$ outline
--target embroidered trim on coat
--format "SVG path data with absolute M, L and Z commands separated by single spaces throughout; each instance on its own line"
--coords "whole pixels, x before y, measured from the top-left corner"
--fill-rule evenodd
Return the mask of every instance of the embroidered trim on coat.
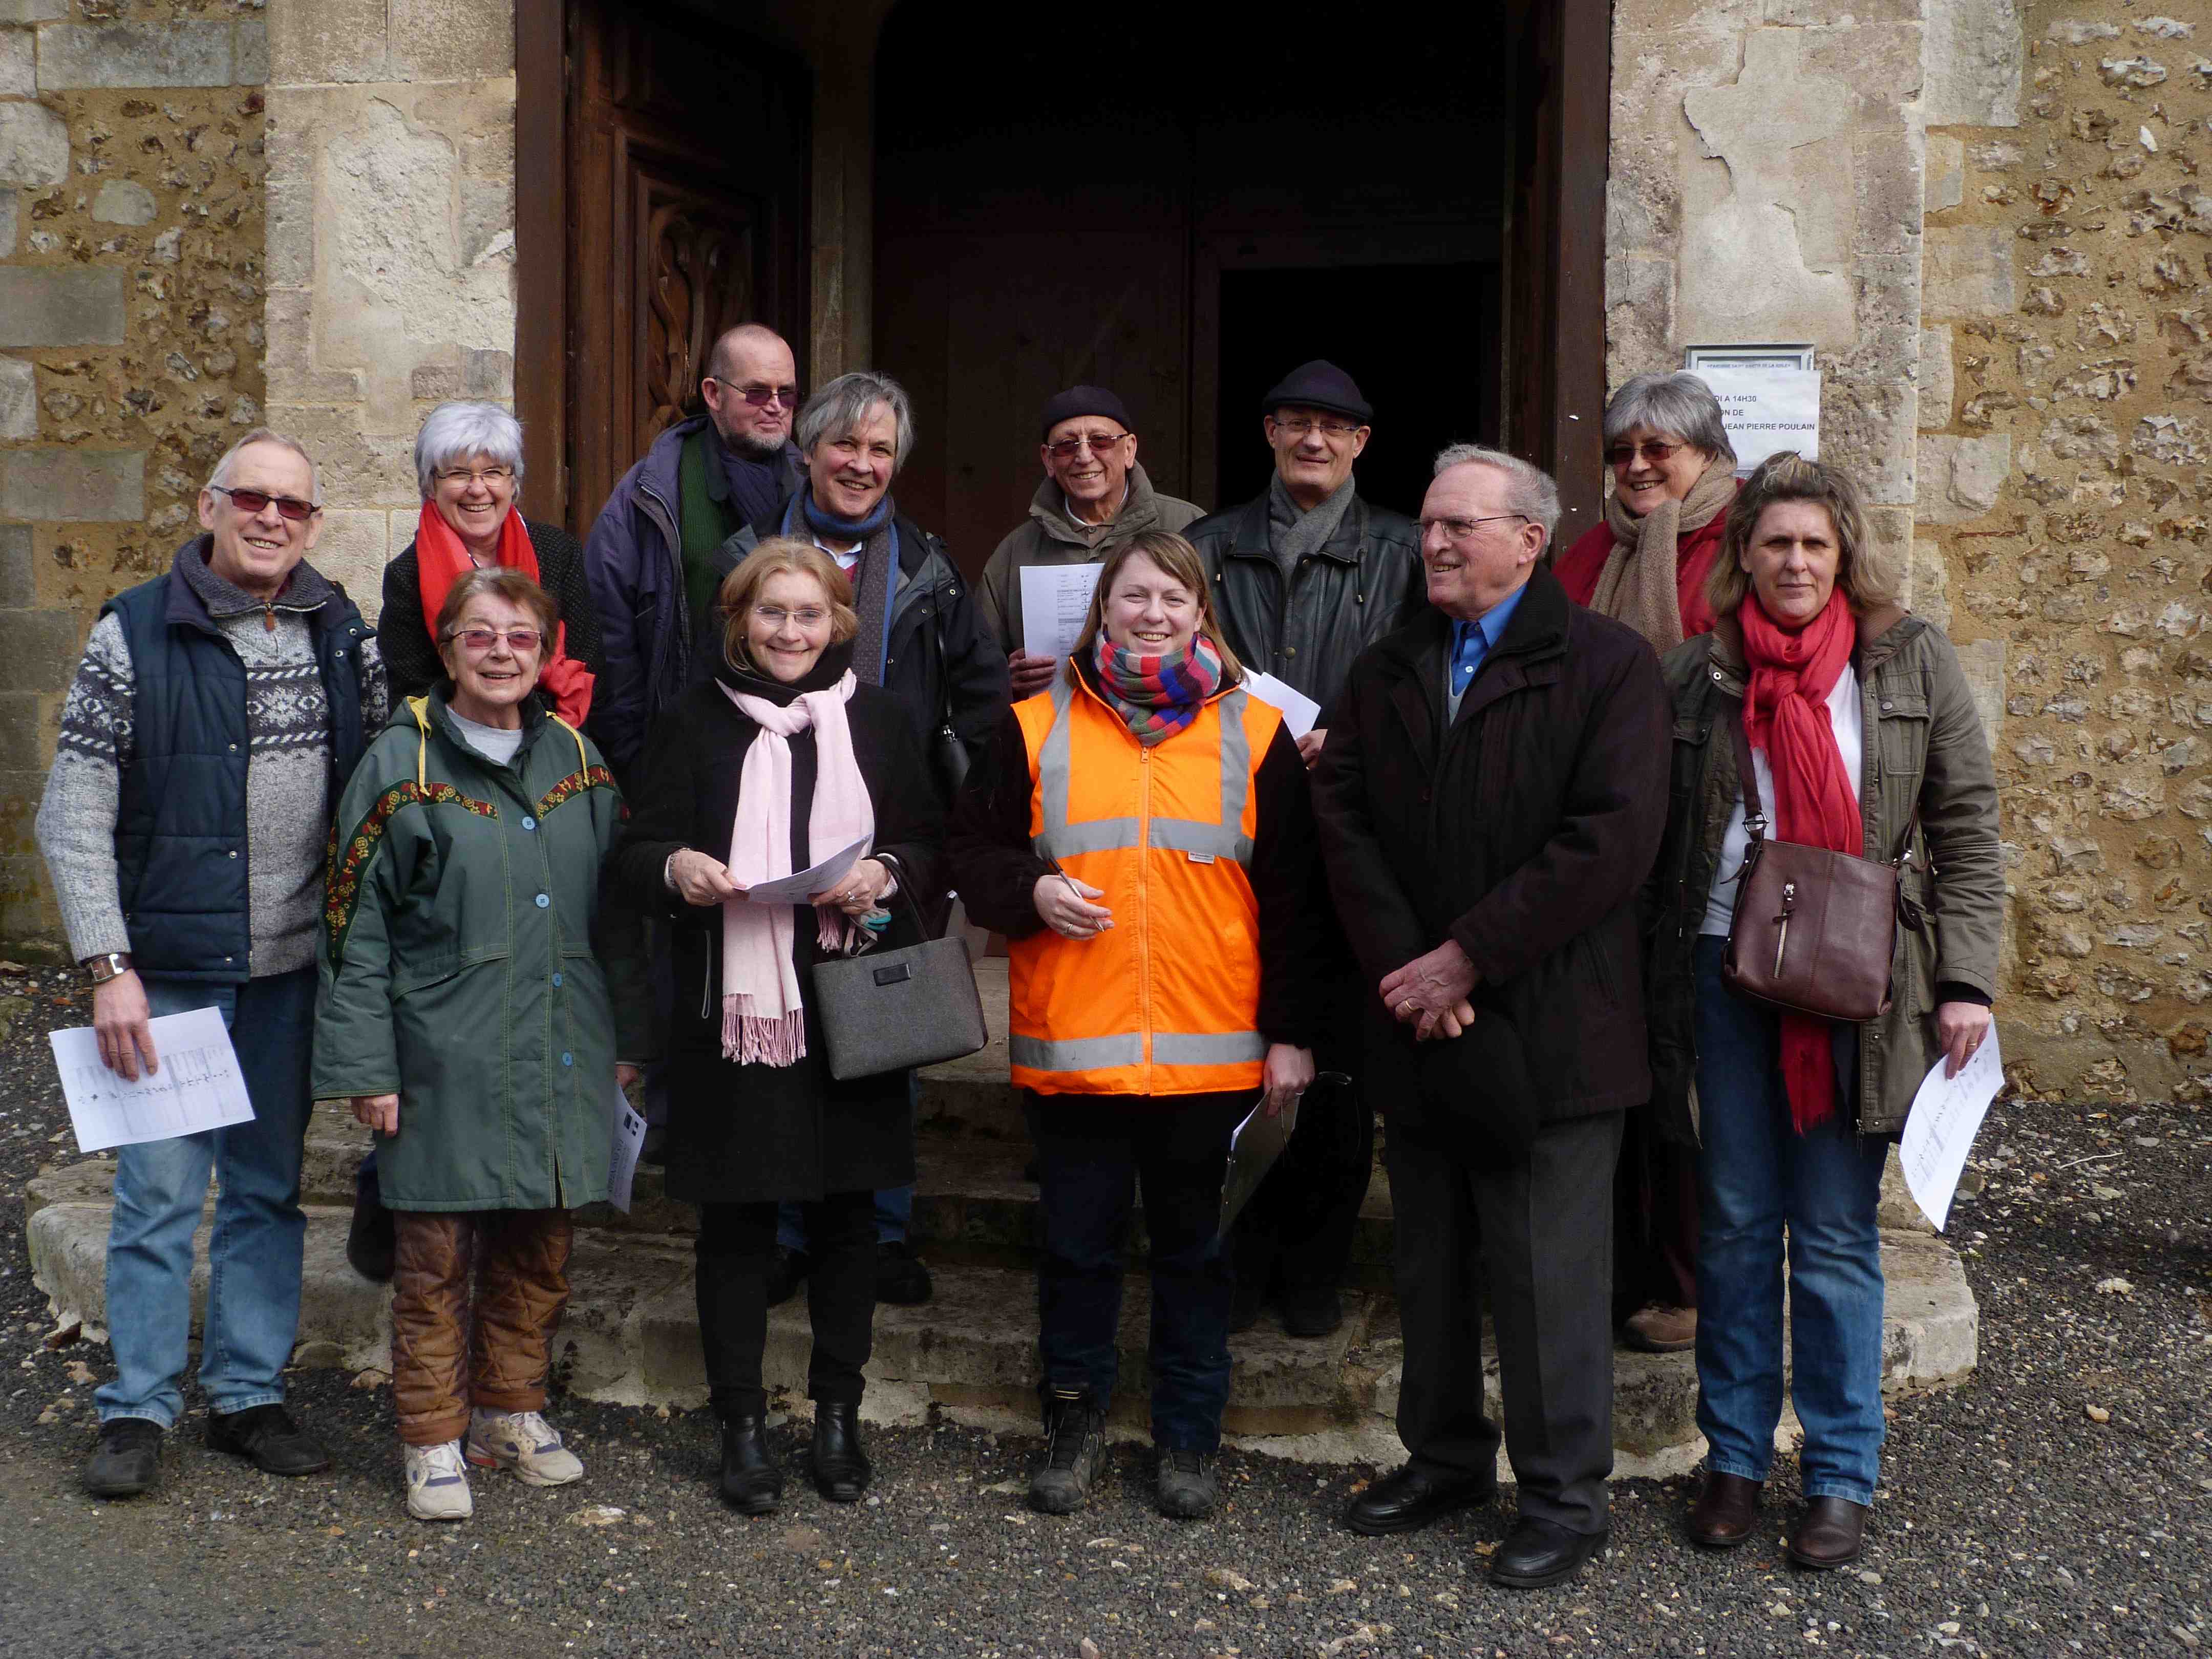
M 491 803 L 469 797 L 445 781 L 422 785 L 410 779 L 393 785 L 378 797 L 347 843 L 342 859 L 338 856 L 334 828 L 327 875 L 324 917 L 332 962 L 339 961 L 358 904 L 362 884 L 392 817 L 406 805 L 457 805 L 478 816 L 496 820 L 499 812 Z
M 617 786 L 610 769 L 603 763 L 568 775 L 540 799 L 536 809 L 538 816 L 542 818 L 570 799 L 592 788 L 617 789 Z M 628 815 L 626 805 L 620 815 L 625 818 Z

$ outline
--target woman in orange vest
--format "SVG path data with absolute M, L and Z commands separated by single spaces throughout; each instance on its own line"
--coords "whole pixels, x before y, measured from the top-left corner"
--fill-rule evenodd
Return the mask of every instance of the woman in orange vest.
M 1050 1514 L 1080 1509 L 1103 1466 L 1103 1419 L 1116 1377 L 1123 1250 L 1135 1182 L 1141 1179 L 1150 1243 L 1152 1416 L 1161 1512 L 1185 1519 L 1211 1513 L 1218 1492 L 1212 1465 L 1229 1389 L 1231 1267 L 1218 1238 L 1222 1186 L 1232 1131 L 1261 1097 L 1271 1115 L 1298 1098 L 1315 1076 L 1310 1048 L 1325 939 L 1316 835 L 1304 768 L 1279 712 L 1245 690 L 1243 671 L 1217 635 L 1200 556 L 1180 535 L 1147 532 L 1107 556 L 1079 642 L 1048 690 L 1012 707 L 963 794 L 951 843 L 956 883 L 971 919 L 1010 939 L 1012 1067 L 1037 1152 L 1044 1231 L 1038 1272 L 1042 1388 L 1049 1450 L 1030 1487 L 1032 1505 Z

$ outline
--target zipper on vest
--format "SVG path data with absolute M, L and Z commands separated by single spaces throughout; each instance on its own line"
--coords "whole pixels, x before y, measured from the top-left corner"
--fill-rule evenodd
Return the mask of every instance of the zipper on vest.
M 1151 820 L 1150 806 L 1152 747 L 1140 744 L 1139 798 L 1139 837 L 1137 866 L 1139 913 L 1138 945 L 1144 1028 L 1146 1094 L 1150 1094 L 1157 1064 L 1152 1050 L 1157 1030 L 1157 1016 L 1150 951 L 1150 913 L 1148 880 Z

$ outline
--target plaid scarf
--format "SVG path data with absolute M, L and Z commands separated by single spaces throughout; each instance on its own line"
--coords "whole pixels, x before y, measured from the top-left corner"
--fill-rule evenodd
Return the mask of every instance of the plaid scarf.
M 1102 696 L 1122 717 L 1141 744 L 1152 746 L 1189 724 L 1202 704 L 1219 689 L 1224 669 L 1218 651 L 1203 635 L 1194 635 L 1190 645 L 1167 656 L 1144 655 L 1116 647 L 1102 629 L 1097 638 L 1095 660 Z

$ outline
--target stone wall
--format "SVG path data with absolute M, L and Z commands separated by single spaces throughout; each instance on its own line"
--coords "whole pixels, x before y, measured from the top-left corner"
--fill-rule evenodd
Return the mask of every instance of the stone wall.
M 270 422 L 301 437 L 319 459 L 329 509 L 314 561 L 375 615 L 383 565 L 410 542 L 421 503 L 410 453 L 422 419 L 436 403 L 457 397 L 512 401 L 515 325 L 514 0 L 270 0 L 269 23 L 268 318 Z
M 2205 634 L 2212 579 L 2212 198 L 2198 170 L 2212 155 L 2212 24 L 2199 6 L 2094 3 L 2024 6 L 2025 76 L 2014 108 L 1929 116 L 1917 603 L 1962 637 L 2000 641 L 2006 653 L 2005 718 L 1996 755 L 2013 903 L 2003 1037 L 2013 1068 L 2044 1092 L 2124 1100 L 2203 1097 L 2212 1078 L 2205 1051 L 2212 992 L 2212 641 Z
M 218 455 L 264 414 L 264 25 L 258 0 L 0 0 L 0 938 L 47 932 L 54 921 L 31 830 L 66 681 L 100 603 L 158 570 L 190 532 L 198 491 Z

